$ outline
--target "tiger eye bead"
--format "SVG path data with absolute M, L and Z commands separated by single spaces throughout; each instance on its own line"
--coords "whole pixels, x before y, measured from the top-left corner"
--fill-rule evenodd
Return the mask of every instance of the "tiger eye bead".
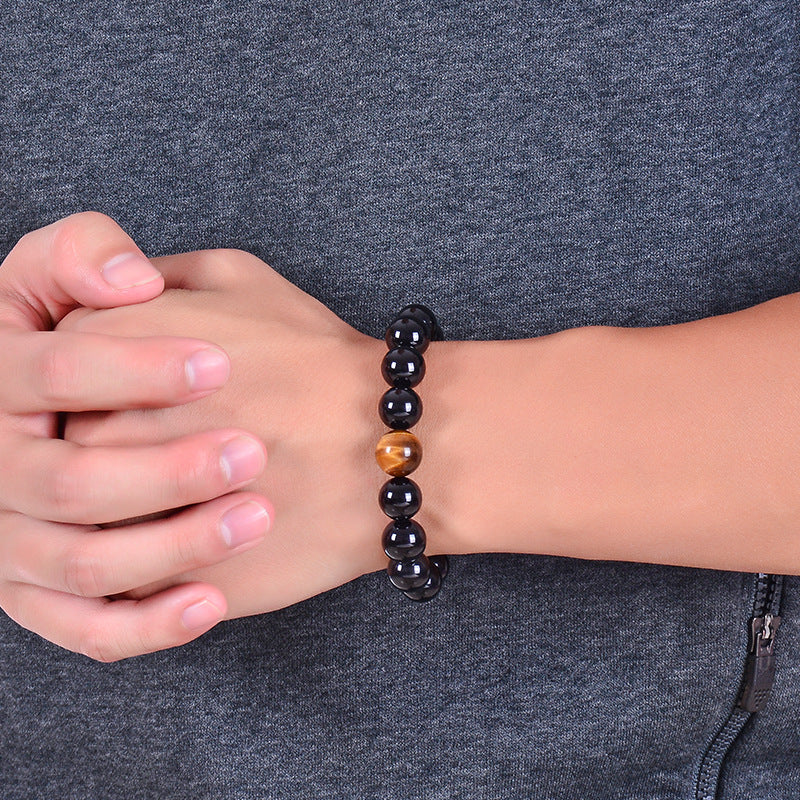
M 405 477 L 394 477 L 384 483 L 379 492 L 379 505 L 385 514 L 394 519 L 401 517 L 410 517 L 417 513 L 421 505 L 421 489 L 412 479 Z
M 422 400 L 413 389 L 397 387 L 386 390 L 379 402 L 379 414 L 382 421 L 390 428 L 404 430 L 411 427 L 418 422 L 422 414 Z
M 389 559 L 387 570 L 391 583 L 412 600 L 419 602 L 430 600 L 437 594 L 448 571 L 449 563 L 446 555 L 427 557 L 424 552 L 426 541 L 425 529 L 411 518 L 420 509 L 422 497 L 419 486 L 407 476 L 418 467 L 422 456 L 421 442 L 407 430 L 421 418 L 422 401 L 413 389 L 425 376 L 425 362 L 422 356 L 431 341 L 443 339 L 443 333 L 433 312 L 422 304 L 411 304 L 403 307 L 386 330 L 385 340 L 389 348 L 381 363 L 381 374 L 390 387 L 379 400 L 378 409 L 382 421 L 391 429 L 382 436 L 376 446 L 376 460 L 381 469 L 392 477 L 383 484 L 378 495 L 379 506 L 391 520 L 382 533 L 382 546 Z
M 399 317 L 387 329 L 385 340 L 389 348 L 412 348 L 422 355 L 427 348 L 431 338 L 422 323 L 410 317 Z
M 388 474 L 397 477 L 403 477 L 414 471 L 419 465 L 422 455 L 422 448 L 419 439 L 409 431 L 390 431 L 383 435 L 378 442 L 375 453 L 377 462 L 381 469 Z
M 388 384 L 406 388 L 415 386 L 421 381 L 425 373 L 425 364 L 422 356 L 413 349 L 400 347 L 389 350 L 384 357 L 381 367 L 382 375 Z

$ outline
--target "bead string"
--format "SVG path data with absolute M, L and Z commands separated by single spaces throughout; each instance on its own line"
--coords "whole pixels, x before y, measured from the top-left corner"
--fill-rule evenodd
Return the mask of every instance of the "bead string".
M 407 476 L 418 467 L 423 454 L 420 440 L 408 430 L 421 418 L 422 401 L 413 388 L 421 381 L 425 373 L 423 354 L 431 341 L 441 340 L 443 336 L 434 314 L 422 304 L 412 304 L 403 307 L 387 329 L 385 339 L 389 350 L 382 361 L 381 370 L 384 379 L 392 387 L 384 393 L 379 402 L 379 414 L 383 422 L 392 429 L 381 437 L 376 447 L 376 459 L 381 469 L 392 477 L 381 487 L 378 498 L 380 507 L 391 520 L 382 533 L 382 546 L 389 560 L 387 571 L 391 583 L 414 601 L 427 601 L 437 595 L 450 564 L 446 555 L 426 556 L 424 552 L 426 541 L 425 531 L 419 523 L 412 519 L 421 506 L 421 491 L 418 485 Z

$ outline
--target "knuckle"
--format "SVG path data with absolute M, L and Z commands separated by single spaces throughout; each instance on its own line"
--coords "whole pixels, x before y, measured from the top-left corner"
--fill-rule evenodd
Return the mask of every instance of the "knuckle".
M 56 272 L 63 275 L 79 266 L 82 261 L 81 252 L 96 242 L 108 239 L 114 239 L 116 234 L 121 230 L 115 221 L 110 216 L 98 211 L 88 210 L 75 213 L 61 219 L 54 223 L 52 237 L 50 241 L 51 252 Z
M 83 226 L 91 227 L 95 228 L 100 227 L 112 227 L 117 229 L 118 225 L 114 218 L 107 214 L 93 209 L 88 209 L 74 214 L 71 216 L 78 218 Z
M 208 492 L 212 486 L 216 487 L 221 479 L 218 475 L 221 471 L 218 464 L 211 464 L 215 457 L 195 446 L 180 453 L 177 457 L 164 459 L 164 479 L 163 483 L 171 499 L 178 501 L 175 505 L 183 505 L 208 499 Z
M 93 332 L 96 328 L 100 328 L 95 319 L 96 311 L 85 307 L 77 307 L 65 315 L 58 323 L 58 328 L 60 331 L 75 332 Z M 103 332 L 101 328 L 100 332 Z
M 89 523 L 94 521 L 86 519 L 87 510 L 86 484 L 83 470 L 77 460 L 73 458 L 46 473 L 42 480 L 41 487 L 41 493 L 42 499 L 47 508 L 58 517 L 58 521 L 66 522 Z
M 249 272 L 263 276 L 265 262 L 256 255 L 245 250 L 236 249 L 234 250 L 229 250 L 229 259 L 239 275 L 245 272 Z
M 49 344 L 42 349 L 35 373 L 38 380 L 38 392 L 41 398 L 49 404 L 57 404 L 75 399 L 76 391 L 80 383 L 80 360 L 75 353 L 66 348 L 53 344 Z
M 28 231 L 19 238 L 6 257 L 3 261 L 3 265 L 7 261 L 11 261 L 15 255 L 24 253 L 34 246 L 37 238 L 41 236 L 41 228 Z
M 53 244 L 57 252 L 63 247 L 71 248 L 89 231 L 95 234 L 105 229 L 118 228 L 117 223 L 107 214 L 94 210 L 85 210 L 68 215 L 57 222 L 53 233 Z
M 63 218 L 56 222 L 53 228 L 51 243 L 52 251 L 57 263 L 65 258 L 71 261 L 75 259 L 79 245 L 90 222 L 98 212 L 79 212 Z
M 0 526 L 0 584 L 5 580 L 20 582 L 31 585 L 41 584 L 42 560 L 43 550 L 40 538 L 34 535 L 34 530 L 24 530 L 29 523 L 23 516 L 14 514 L 19 520 L 15 526 Z
M 255 256 L 243 250 L 232 248 L 217 248 L 210 250 L 204 251 L 203 264 L 209 281 L 214 281 L 218 284 L 228 285 L 242 278 L 247 271 L 253 269 L 253 264 L 259 261 Z
M 177 534 L 167 539 L 167 557 L 170 567 L 182 571 L 204 566 L 208 563 L 208 559 L 204 556 L 202 540 L 195 528 L 178 531 Z
M 139 655 L 156 651 L 156 650 L 163 649 L 163 645 L 159 642 L 160 630 L 154 626 L 139 626 L 133 634 L 133 652 L 129 655 Z
M 23 627 L 31 627 L 25 624 L 22 608 L 23 604 L 19 597 L 16 583 L 10 580 L 4 580 L 0 582 L 0 607 L 7 616 L 19 625 Z
M 88 547 L 86 543 L 79 540 L 67 552 L 64 562 L 64 585 L 71 594 L 83 597 L 100 597 L 108 593 L 107 586 L 106 570 L 101 558 Z
M 253 255 L 242 249 L 236 248 L 215 248 L 207 251 L 218 259 L 223 261 L 231 267 L 235 267 L 240 264 L 248 261 L 254 259 Z
M 107 663 L 111 663 L 124 657 L 115 634 L 97 625 L 89 625 L 82 631 L 79 643 L 79 651 L 84 655 L 96 661 Z
M 82 633 L 79 645 L 81 653 L 94 660 L 105 663 L 110 663 L 130 657 L 152 652 L 162 649 L 164 645 L 159 641 L 162 632 L 157 626 L 149 625 L 139 625 L 133 630 L 124 630 L 116 626 L 101 626 L 97 623 L 87 626 Z

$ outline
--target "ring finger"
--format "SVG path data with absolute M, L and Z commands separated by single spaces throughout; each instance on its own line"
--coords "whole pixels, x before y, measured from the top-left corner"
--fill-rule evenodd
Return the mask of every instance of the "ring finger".
M 0 576 L 6 580 L 31 584 L 84 597 L 100 597 L 117 594 L 191 570 L 217 563 L 253 547 L 264 539 L 274 512 L 269 502 L 258 494 L 236 492 L 158 520 L 112 528 L 96 529 L 49 522 L 14 513 L 0 514 Z
M 117 521 L 201 502 L 223 495 L 252 481 L 264 470 L 267 455 L 263 443 L 242 431 L 224 430 L 184 436 L 159 445 L 82 447 L 71 442 L 16 434 L 13 441 L 6 440 L 0 454 L 0 505 L 38 519 L 81 524 L 96 524 Z

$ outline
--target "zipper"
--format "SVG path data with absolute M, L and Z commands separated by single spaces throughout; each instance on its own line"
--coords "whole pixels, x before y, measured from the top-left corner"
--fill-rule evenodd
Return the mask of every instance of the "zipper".
M 758 712 L 766 705 L 774 680 L 775 667 L 774 658 L 774 646 L 776 635 L 781 619 L 779 615 L 780 595 L 782 588 L 782 576 L 759 574 L 757 584 L 753 615 L 749 621 L 748 632 L 749 637 L 748 653 L 744 676 L 737 706 L 749 712 Z
M 784 576 L 760 573 L 756 577 L 752 615 L 747 622 L 748 638 L 748 649 L 743 676 L 735 706 L 709 744 L 701 762 L 696 783 L 695 800 L 715 800 L 720 776 L 725 759 L 748 720 L 766 705 L 774 681 L 775 669 L 774 647 L 777 631 L 781 621 L 780 610 Z

